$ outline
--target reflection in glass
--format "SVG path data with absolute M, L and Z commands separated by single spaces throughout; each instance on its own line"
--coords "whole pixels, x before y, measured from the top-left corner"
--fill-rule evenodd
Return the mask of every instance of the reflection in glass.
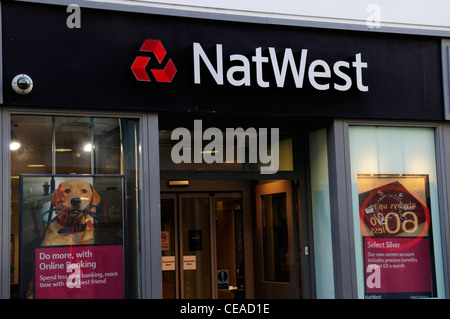
M 228 276 L 225 287 L 223 284 L 218 283 L 218 299 L 225 299 L 244 298 L 245 294 L 244 287 L 245 278 L 244 277 L 244 254 L 242 208 L 242 203 L 240 198 L 215 198 L 215 219 L 217 262 L 217 271 L 226 270 Z M 232 286 L 234 290 L 229 290 Z
M 171 198 L 163 199 L 161 201 L 161 242 L 162 258 L 168 258 L 170 262 L 175 263 L 175 258 L 176 254 L 175 249 L 175 199 Z M 162 283 L 163 299 L 176 299 L 176 271 L 174 265 L 168 265 L 164 264 L 162 268 Z
M 211 298 L 211 270 L 210 221 L 209 198 L 182 198 L 182 212 L 183 256 L 184 298 L 188 299 Z
M 227 139 L 226 134 L 226 129 L 222 129 L 223 135 L 221 141 L 220 136 L 211 140 L 218 145 L 211 150 L 205 150 L 204 148 L 212 147 L 209 140 L 205 140 L 201 141 L 201 147 L 194 147 L 193 142 L 196 137 L 192 131 L 190 132 L 191 140 L 184 141 L 182 138 L 172 137 L 172 130 L 159 130 L 159 150 L 161 171 L 244 171 L 251 172 L 260 171 L 261 167 L 267 165 L 260 162 L 259 154 L 260 150 L 255 148 L 256 135 L 252 139 L 246 132 L 238 133 L 233 139 Z M 294 168 L 292 134 L 281 132 L 279 139 L 279 145 L 278 171 L 292 171 Z M 179 142 L 190 144 L 191 147 L 182 148 L 177 155 L 182 156 L 190 157 L 190 160 L 183 161 L 179 163 L 174 163 L 172 151 Z M 233 156 L 233 160 L 227 159 L 227 152 L 232 152 Z M 270 146 L 271 137 L 266 137 L 269 142 L 267 146 L 270 151 Z M 211 157 L 211 162 L 206 162 L 205 157 Z M 197 163 L 196 159 L 200 155 L 201 161 Z M 189 155 L 184 155 L 185 150 Z M 252 143 L 253 147 L 249 147 Z M 249 160 L 251 156 L 253 160 Z M 256 162 L 255 157 L 258 157 Z
M 261 195 L 262 205 L 263 239 L 264 281 L 289 282 L 290 278 L 290 274 L 288 256 L 289 258 L 287 209 L 286 204 L 286 193 L 277 193 L 279 194 Z

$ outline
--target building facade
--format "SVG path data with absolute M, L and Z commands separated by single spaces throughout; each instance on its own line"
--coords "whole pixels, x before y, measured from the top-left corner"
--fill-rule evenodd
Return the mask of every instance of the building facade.
M 1 157 L 1 298 L 78 298 L 257 299 L 410 298 L 448 298 L 449 210 L 448 192 L 450 141 L 448 90 L 449 42 L 445 38 L 446 31 L 391 28 L 382 29 L 303 20 L 268 19 L 266 15 L 224 15 L 219 12 L 137 4 L 83 2 L 65 3 L 1 2 L 2 58 Z

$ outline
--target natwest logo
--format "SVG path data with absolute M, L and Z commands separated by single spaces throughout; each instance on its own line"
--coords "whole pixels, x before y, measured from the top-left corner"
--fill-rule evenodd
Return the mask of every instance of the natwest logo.
M 160 66 L 162 63 L 166 55 L 166 51 L 161 41 L 157 40 L 148 39 L 144 41 L 144 42 L 139 52 L 144 52 L 153 53 L 157 60 Z M 133 73 L 138 81 L 143 81 L 150 82 L 151 80 L 148 73 L 147 74 L 146 68 L 151 58 L 147 56 L 138 56 L 132 64 L 131 69 Z M 168 83 L 172 81 L 177 71 L 175 66 L 171 59 L 169 59 L 165 66 L 161 69 L 151 69 L 151 73 L 152 73 L 157 82 L 164 82 Z
M 205 82 L 204 76 L 209 81 L 213 80 L 219 86 L 229 84 L 236 87 L 243 86 L 257 86 L 263 88 L 275 87 L 284 88 L 287 82 L 301 90 L 307 82 L 315 90 L 324 91 L 328 90 L 347 91 L 354 89 L 367 93 L 369 89 L 363 78 L 365 71 L 368 67 L 368 63 L 363 61 L 362 54 L 358 53 L 354 55 L 352 60 L 340 60 L 330 63 L 322 59 L 312 60 L 308 55 L 308 49 L 302 49 L 295 54 L 291 48 L 286 48 L 279 53 L 273 46 L 266 49 L 261 47 L 255 48 L 252 57 L 240 54 L 232 54 L 227 57 L 223 55 L 223 44 L 215 44 L 215 54 L 208 50 L 207 54 L 201 44 L 193 42 L 193 58 L 194 84 L 201 84 Z M 166 51 L 160 40 L 146 39 L 141 47 L 140 52 L 152 53 L 159 64 L 158 68 L 149 69 L 157 82 L 172 82 L 177 70 L 171 59 L 161 68 L 166 56 Z M 151 55 L 137 56 L 131 67 L 133 73 L 138 81 L 152 81 L 147 70 Z

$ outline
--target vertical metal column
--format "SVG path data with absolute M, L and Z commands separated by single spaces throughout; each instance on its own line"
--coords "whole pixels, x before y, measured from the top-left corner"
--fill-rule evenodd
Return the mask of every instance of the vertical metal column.
M 95 174 L 95 156 L 94 131 L 94 118 L 91 117 L 90 122 L 90 131 L 91 137 L 90 135 L 91 151 L 90 153 L 91 157 L 91 174 Z
M 56 173 L 56 128 L 55 123 L 56 121 L 55 116 L 52 116 L 52 174 L 55 175 Z M 52 187 L 52 192 L 54 189 L 54 187 Z
M 10 216 L 10 151 L 9 147 L 10 137 L 10 133 L 9 112 L 4 108 L 0 108 L 0 151 L 2 155 L 0 158 L 0 210 L 0 236 L 1 240 L 0 249 L 0 299 L 6 299 L 10 298 L 10 244 L 11 232 L 10 223 L 11 225 Z
M 1 21 L 2 12 L 0 3 L 0 151 L 2 156 L 0 156 L 0 237 L 1 241 L 0 248 L 0 299 L 5 299 L 10 298 L 10 240 L 11 236 L 10 219 L 10 150 L 9 146 L 10 140 L 10 131 L 9 114 L 3 106 L 3 65 L 2 61 L 3 55 L 2 50 L 3 40 L 2 42 Z
M 448 261 L 450 254 L 449 235 L 448 231 L 450 228 L 450 200 L 449 195 L 450 167 L 449 163 L 450 159 L 450 126 L 447 122 L 443 124 L 438 125 L 436 133 L 436 150 L 438 186 L 439 205 L 440 215 L 442 254 L 444 267 L 443 271 L 444 275 L 445 298 L 448 298 L 450 294 L 450 265 Z
M 140 177 L 141 231 L 142 272 L 142 298 L 148 298 L 157 299 L 162 298 L 162 275 L 161 252 L 161 227 L 160 202 L 159 140 L 158 119 L 158 114 L 147 114 L 142 119 L 140 127 L 140 144 L 141 156 Z
M 334 263 L 335 295 L 335 299 L 358 299 L 354 244 L 354 235 L 352 213 L 351 183 L 350 170 L 348 138 L 348 127 L 343 120 L 335 120 L 329 132 L 329 169 L 331 220 L 333 259 Z

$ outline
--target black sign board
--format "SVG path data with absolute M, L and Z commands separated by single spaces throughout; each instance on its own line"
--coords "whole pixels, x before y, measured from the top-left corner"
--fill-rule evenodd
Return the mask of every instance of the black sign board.
M 66 6 L 6 2 L 2 4 L 4 101 L 8 105 L 94 109 L 207 112 L 367 118 L 443 120 L 442 80 L 440 58 L 440 39 L 431 37 L 309 28 L 189 18 L 81 8 L 81 28 L 68 28 Z M 27 95 L 17 95 L 9 85 L 16 74 L 26 73 L 32 78 L 34 85 L 32 92 Z

